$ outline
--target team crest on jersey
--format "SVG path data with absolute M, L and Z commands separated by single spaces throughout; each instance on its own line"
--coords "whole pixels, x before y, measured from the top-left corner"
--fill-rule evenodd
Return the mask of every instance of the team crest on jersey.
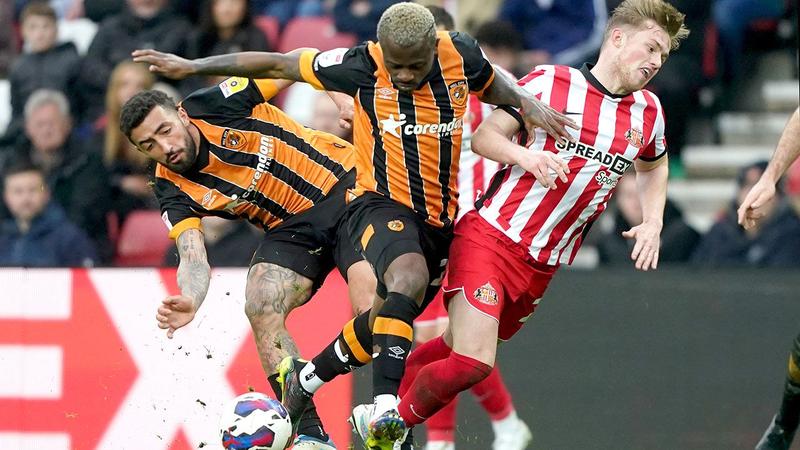
M 225 80 L 218 85 L 223 94 L 224 98 L 228 98 L 232 95 L 242 91 L 248 86 L 249 82 L 249 78 L 239 77 L 232 77 Z
M 449 93 L 451 98 L 453 102 L 460 106 L 465 105 L 468 95 L 468 89 L 467 84 L 465 80 L 459 80 L 452 83 L 448 86 Z
M 236 130 L 229 129 L 225 129 L 222 134 L 220 145 L 224 147 L 237 150 L 241 148 L 246 144 L 246 140 L 243 134 Z
M 391 88 L 387 87 L 381 87 L 376 90 L 376 95 L 381 99 L 390 100 L 394 100 L 397 91 Z
M 487 283 L 476 289 L 473 294 L 474 298 L 483 303 L 492 306 L 499 304 L 499 300 L 497 292 L 493 286 L 488 282 Z
M 636 128 L 630 128 L 625 134 L 626 139 L 633 147 L 638 148 L 643 148 L 644 144 L 643 132 Z
M 404 225 L 402 221 L 398 220 L 392 220 L 387 223 L 387 226 L 390 230 L 398 232 L 402 231 L 404 229 Z

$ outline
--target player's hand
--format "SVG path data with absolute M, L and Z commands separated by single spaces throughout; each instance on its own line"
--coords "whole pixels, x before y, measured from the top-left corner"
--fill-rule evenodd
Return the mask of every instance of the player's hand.
M 635 267 L 639 270 L 647 271 L 651 268 L 655 270 L 657 267 L 659 255 L 661 226 L 651 223 L 645 222 L 626 231 L 622 232 L 623 237 L 636 240 L 631 255 L 631 259 L 635 261 Z
M 329 91 L 328 94 L 337 106 L 339 110 L 339 126 L 343 129 L 348 130 L 352 129 L 352 125 L 354 116 L 354 102 L 353 98 L 346 94 L 338 92 Z
M 738 209 L 738 223 L 746 229 L 753 228 L 756 224 L 765 215 L 763 207 L 767 204 L 775 197 L 776 191 L 775 184 L 767 180 L 762 177 L 752 188 L 747 195 Z
M 175 331 L 179 328 L 184 326 L 193 320 L 197 309 L 192 298 L 181 295 L 172 295 L 164 299 L 158 309 L 157 318 L 159 328 L 167 330 L 167 337 L 172 339 Z
M 532 96 L 522 97 L 522 105 L 521 112 L 529 135 L 532 140 L 534 134 L 535 128 L 540 128 L 559 142 L 564 144 L 575 140 L 568 131 L 567 127 L 578 129 L 577 125 L 573 120 Z
M 521 150 L 517 163 L 520 167 L 534 175 L 537 181 L 543 186 L 549 189 L 557 189 L 555 179 L 550 175 L 551 171 L 555 172 L 558 179 L 565 183 L 568 181 L 566 174 L 570 172 L 568 165 L 561 157 L 549 151 L 533 151 L 526 148 Z
M 152 49 L 144 49 L 132 51 L 133 61 L 149 64 L 149 70 L 154 73 L 173 79 L 182 79 L 194 74 L 194 67 L 191 61 L 173 54 L 160 52 Z

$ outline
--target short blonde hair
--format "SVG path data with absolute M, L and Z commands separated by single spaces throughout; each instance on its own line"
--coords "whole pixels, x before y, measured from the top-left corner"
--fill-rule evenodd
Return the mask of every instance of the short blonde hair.
M 643 26 L 645 21 L 652 20 L 668 33 L 670 40 L 670 51 L 678 48 L 681 41 L 689 35 L 689 30 L 684 23 L 685 15 L 679 11 L 672 5 L 662 0 L 625 0 L 614 10 L 608 22 L 604 40 L 607 40 L 612 29 L 625 25 L 636 27 Z
M 404 2 L 394 4 L 382 14 L 377 27 L 377 36 L 380 43 L 388 40 L 401 47 L 410 47 L 421 42 L 435 43 L 436 37 L 435 20 L 433 14 L 426 8 L 415 3 Z

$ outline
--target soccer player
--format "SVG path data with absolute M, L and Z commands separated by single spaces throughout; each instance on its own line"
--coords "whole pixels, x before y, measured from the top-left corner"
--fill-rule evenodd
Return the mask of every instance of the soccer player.
M 457 208 L 456 178 L 464 113 L 469 92 L 475 92 L 484 102 L 521 108 L 521 118 L 528 128 L 540 127 L 565 145 L 570 136 L 566 129 L 575 122 L 523 91 L 503 76 L 497 76 L 472 37 L 456 32 L 436 32 L 433 16 L 425 7 L 411 3 L 397 3 L 384 12 L 377 28 L 378 43 L 369 42 L 353 48 L 295 54 L 245 53 L 217 56 L 192 61 L 151 50 L 134 51 L 134 60 L 151 64 L 151 70 L 171 77 L 224 74 L 305 81 L 320 89 L 342 92 L 355 97 L 354 137 L 357 180 L 347 206 L 349 238 L 370 264 L 378 277 L 377 300 L 369 315 L 360 315 L 347 325 L 336 341 L 346 348 L 330 347 L 324 353 L 334 356 L 328 367 L 320 367 L 315 359 L 302 376 L 297 376 L 307 367 L 291 365 L 284 379 L 295 385 L 304 379 L 307 393 L 336 376 L 375 358 L 373 383 L 375 402 L 371 409 L 367 445 L 387 449 L 406 432 L 397 410 L 397 392 L 412 342 L 412 322 L 438 291 L 447 260 Z M 303 413 L 303 403 L 283 400 L 293 418 Z M 337 348 L 343 356 L 335 361 Z
M 303 127 L 266 101 L 277 93 L 280 81 L 230 78 L 215 86 L 194 92 L 177 107 L 166 94 L 156 91 L 145 91 L 131 98 L 121 110 L 120 129 L 140 151 L 158 163 L 155 172 L 155 191 L 171 238 L 176 239 L 180 260 L 177 277 L 181 293 L 163 299 L 156 317 L 160 328 L 167 330 L 168 337 L 191 321 L 202 304 L 209 286 L 210 268 L 207 260 L 200 217 L 210 215 L 231 219 L 243 218 L 265 229 L 264 239 L 253 256 L 247 278 L 245 311 L 253 329 L 262 366 L 275 393 L 280 399 L 281 389 L 278 379 L 278 364 L 287 356 L 299 356 L 297 346 L 285 328 L 285 320 L 289 313 L 310 299 L 332 269 L 336 266 L 351 285 L 351 300 L 356 310 L 367 310 L 371 304 L 375 282 L 371 269 L 356 252 L 346 235 L 345 198 L 355 179 L 352 145 L 337 137 Z M 301 420 L 293 422 L 298 434 L 294 449 L 335 449 L 324 430 L 312 402 Z
M 511 395 L 500 374 L 499 368 L 495 367 L 490 375 L 470 389 L 475 398 L 489 416 L 495 437 L 492 446 L 493 450 L 524 450 L 532 439 L 530 428 L 518 416 L 512 402 Z M 500 164 L 475 154 L 471 149 L 471 135 L 485 117 L 492 113 L 493 107 L 480 101 L 476 95 L 469 95 L 465 117 L 458 176 L 459 209 L 456 222 L 468 212 L 474 209 L 474 204 L 482 192 L 487 189 L 492 175 L 500 168 Z M 455 399 L 426 421 L 427 435 L 425 450 L 455 450 L 455 441 L 456 410 L 459 397 Z M 441 289 L 432 302 L 414 322 L 414 338 L 418 345 L 440 336 L 445 331 L 448 321 L 447 313 L 443 303 Z M 438 30 L 450 30 L 455 28 L 452 16 L 440 6 L 426 6 L 433 14 Z M 494 63 L 494 69 L 510 79 L 515 79 L 513 75 Z M 506 42 L 510 48 L 515 42 Z M 501 39 L 512 36 L 498 36 Z
M 668 171 L 663 116 L 658 97 L 643 89 L 688 32 L 683 23 L 684 16 L 664 0 L 625 0 L 611 16 L 597 64 L 575 69 L 564 66 L 538 66 L 518 83 L 557 110 L 574 117 L 579 125 L 572 142 L 557 141 L 538 129 L 531 144 L 523 133 L 515 144 L 511 138 L 525 131 L 518 111 L 512 108 L 497 109 L 478 129 L 472 139 L 473 152 L 509 165 L 495 175 L 489 189 L 456 226 L 445 293 L 450 321 L 444 336 L 426 343 L 411 354 L 400 391 L 399 411 L 405 426 L 412 427 L 425 421 L 460 393 L 484 379 L 493 370 L 498 340 L 509 340 L 532 315 L 554 273 L 562 263 L 571 263 L 587 228 L 605 208 L 619 178 L 632 165 L 635 169 L 643 207 L 643 222 L 623 234 L 636 241 L 631 256 L 638 270 L 656 269 Z M 360 405 L 353 411 L 357 430 L 366 435 L 370 406 Z
M 800 155 L 800 107 L 791 116 L 782 134 L 773 157 L 759 180 L 752 188 L 743 201 L 738 210 L 738 223 L 747 229 L 754 227 L 764 215 L 765 206 L 775 198 L 776 185 L 785 172 Z M 800 334 L 795 339 L 789 359 L 787 376 L 785 381 L 782 402 L 779 410 L 761 439 L 756 446 L 756 450 L 789 450 L 800 421 Z

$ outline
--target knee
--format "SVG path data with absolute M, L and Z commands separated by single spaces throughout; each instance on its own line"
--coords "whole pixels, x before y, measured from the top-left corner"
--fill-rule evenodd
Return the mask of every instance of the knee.
M 398 261 L 400 258 L 391 264 L 384 275 L 385 284 L 389 292 L 397 292 L 408 296 L 417 299 L 421 298 L 424 294 L 429 283 L 429 274 L 425 260 L 421 255 L 413 255 L 419 258 L 409 258 L 404 261 Z

